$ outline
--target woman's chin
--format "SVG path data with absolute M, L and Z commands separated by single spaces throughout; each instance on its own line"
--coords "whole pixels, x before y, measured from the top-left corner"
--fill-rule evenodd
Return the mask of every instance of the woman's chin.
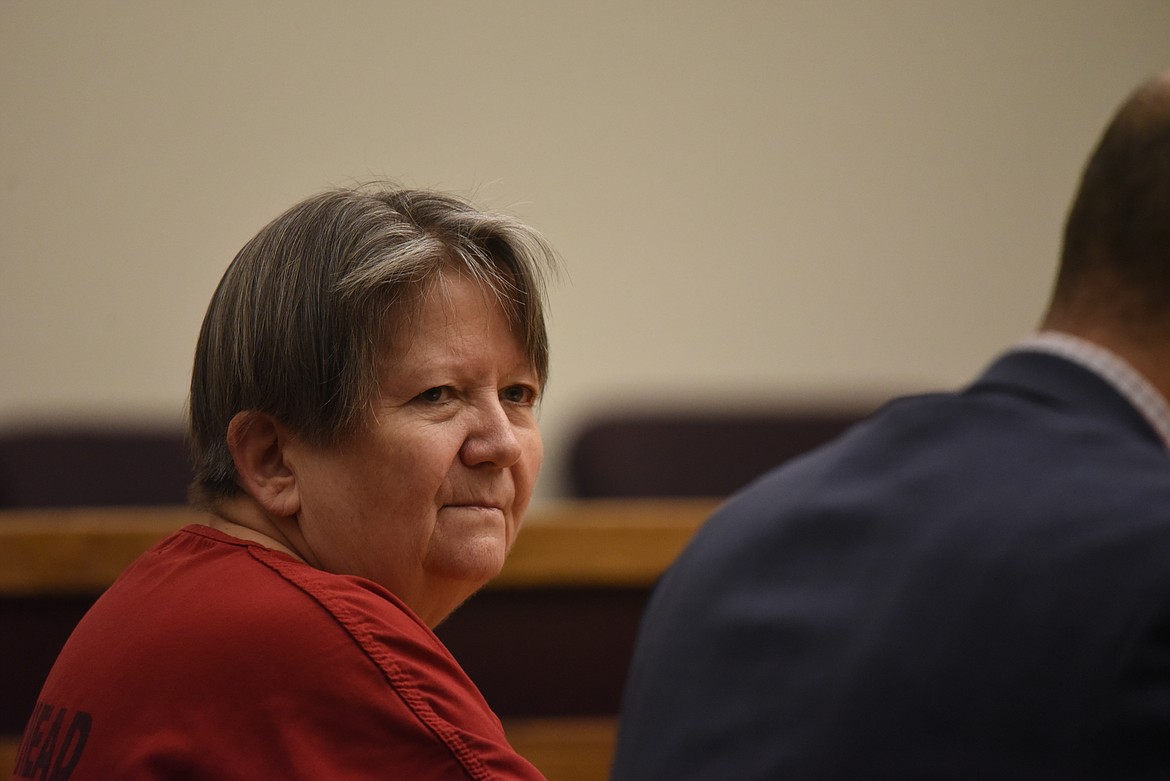
M 481 535 L 466 541 L 453 550 L 448 549 L 430 550 L 424 563 L 428 575 L 445 580 L 465 582 L 473 592 L 501 573 L 507 554 L 507 545 L 500 535 Z

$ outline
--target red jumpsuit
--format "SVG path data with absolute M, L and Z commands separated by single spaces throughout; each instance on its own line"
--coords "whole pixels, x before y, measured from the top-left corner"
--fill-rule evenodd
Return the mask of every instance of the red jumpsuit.
M 282 553 L 199 526 L 190 526 L 162 541 L 132 564 L 80 622 L 51 670 L 24 736 L 13 778 L 52 781 L 163 779 L 513 779 L 543 779 L 540 773 L 509 746 L 500 723 L 470 679 L 434 634 L 397 597 L 366 579 L 325 573 Z

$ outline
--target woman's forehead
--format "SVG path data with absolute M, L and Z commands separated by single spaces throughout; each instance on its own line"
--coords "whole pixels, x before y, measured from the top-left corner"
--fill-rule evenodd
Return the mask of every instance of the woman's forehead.
M 392 353 L 406 349 L 418 339 L 425 320 L 424 315 L 441 313 L 444 317 L 456 319 L 471 316 L 467 300 L 459 301 L 453 293 L 456 287 L 465 292 L 470 289 L 476 290 L 486 308 L 501 313 L 508 323 L 513 334 L 522 344 L 526 351 L 530 351 L 522 321 L 523 306 L 513 297 L 508 297 L 485 280 L 474 278 L 466 272 L 455 268 L 444 268 L 429 278 L 405 287 L 387 305 L 383 313 L 384 348 Z

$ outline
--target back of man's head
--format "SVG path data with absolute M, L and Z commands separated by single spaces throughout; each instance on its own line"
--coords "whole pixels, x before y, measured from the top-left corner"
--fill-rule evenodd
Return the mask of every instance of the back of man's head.
M 1161 333 L 1159 340 L 1170 344 L 1170 70 L 1142 85 L 1124 102 L 1105 131 L 1087 165 L 1067 219 L 1060 270 L 1046 326 L 1090 335 L 1106 330 L 1147 344 L 1152 333 Z

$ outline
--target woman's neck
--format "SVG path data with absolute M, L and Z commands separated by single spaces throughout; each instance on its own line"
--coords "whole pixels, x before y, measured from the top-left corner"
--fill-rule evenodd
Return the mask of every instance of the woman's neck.
M 249 507 L 243 502 L 228 502 L 212 510 L 208 526 L 235 538 L 256 543 L 268 548 L 286 553 L 303 562 L 308 563 L 291 542 L 280 530 L 277 525 L 256 511 L 249 512 Z

